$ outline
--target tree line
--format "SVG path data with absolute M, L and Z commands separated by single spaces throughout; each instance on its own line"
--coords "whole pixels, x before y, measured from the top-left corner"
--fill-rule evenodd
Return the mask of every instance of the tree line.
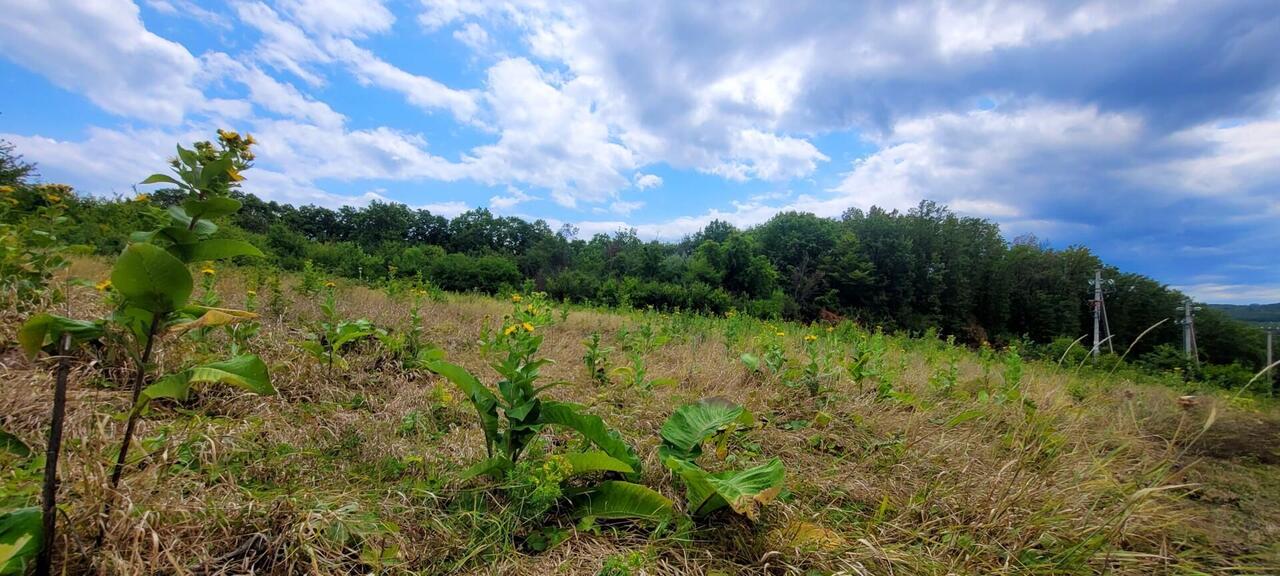
M 907 211 L 849 209 L 837 219 L 796 212 L 781 213 L 762 224 L 744 230 L 719 220 L 678 241 L 642 240 L 632 228 L 584 238 L 569 224 L 554 230 L 544 221 L 496 215 L 481 207 L 450 218 L 397 203 L 373 202 L 364 207 L 292 206 L 236 192 L 244 207 L 221 223 L 227 236 L 252 241 L 282 270 L 301 270 L 307 261 L 328 273 L 372 281 L 417 279 L 451 291 L 497 292 L 529 282 L 556 299 L 574 302 L 723 314 L 731 310 L 761 316 L 805 320 L 844 318 L 889 329 L 922 332 L 932 329 L 966 343 L 1068 342 L 1092 330 L 1089 280 L 1098 268 L 1115 283 L 1105 295 L 1114 349 L 1124 351 L 1142 331 L 1173 314 L 1185 296 L 1153 279 L 1109 266 L 1084 246 L 1055 249 L 1031 235 L 1007 241 L 994 221 L 957 215 L 942 204 L 926 201 Z M 160 190 L 144 198 L 73 197 L 68 212 L 75 224 L 63 236 L 101 254 L 116 254 L 123 248 L 121 237 L 104 231 L 142 228 L 180 197 L 175 191 Z M 1260 369 L 1265 354 L 1262 333 L 1207 306 L 1196 319 L 1202 361 Z M 1133 357 L 1146 355 L 1166 365 L 1177 362 L 1182 329 L 1169 320 L 1134 345 Z M 15 213 L 34 210 L 42 199 L 32 195 L 31 206 L 14 206 Z

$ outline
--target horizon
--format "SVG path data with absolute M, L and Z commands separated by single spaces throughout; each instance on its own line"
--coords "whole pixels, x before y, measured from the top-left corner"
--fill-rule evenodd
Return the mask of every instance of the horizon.
M 1151 278 L 1214 305 L 1280 303 L 1280 275 L 1273 255 L 1280 244 L 1280 86 L 1280 7 L 1257 2 L 987 3 L 976 10 L 922 2 L 880 6 L 760 2 L 722 7 L 659 2 L 635 4 L 433 1 L 411 2 L 296 0 L 201 5 L 185 0 L 26 3 L 0 0 L 9 17 L 0 22 L 0 137 L 40 167 L 41 176 L 93 195 L 125 194 L 183 143 L 211 138 L 217 127 L 252 133 L 261 144 L 244 190 L 267 200 L 332 207 L 388 200 L 452 217 L 469 208 L 578 227 L 583 235 L 633 228 L 645 239 L 677 240 L 719 218 L 744 229 L 790 209 L 836 218 L 848 207 L 907 210 L 926 198 L 999 224 L 1006 241 L 1029 233 L 1057 248 L 1084 244 L 1107 263 Z

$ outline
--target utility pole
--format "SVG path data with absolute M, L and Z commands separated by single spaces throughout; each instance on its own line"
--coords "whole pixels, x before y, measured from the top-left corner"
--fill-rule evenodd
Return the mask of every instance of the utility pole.
M 1102 301 L 1102 284 L 1101 271 L 1099 268 L 1095 273 L 1094 279 L 1092 283 L 1094 287 L 1094 297 L 1091 303 L 1093 312 L 1093 344 L 1091 353 L 1095 360 L 1100 352 L 1101 307 Z
M 1202 308 L 1193 305 L 1191 299 L 1188 298 L 1184 300 L 1184 305 L 1176 309 L 1183 312 L 1183 319 L 1180 323 L 1183 325 L 1184 337 L 1184 352 L 1192 361 L 1197 368 L 1199 367 L 1198 350 L 1196 346 L 1194 324 L 1194 313 Z
M 1114 351 L 1111 342 L 1110 326 L 1106 319 L 1104 291 L 1103 287 L 1114 283 L 1111 281 L 1103 282 L 1101 269 L 1096 269 L 1094 278 L 1090 283 L 1094 288 L 1094 295 L 1092 300 L 1090 301 L 1093 313 L 1093 344 L 1091 353 L 1095 361 L 1100 353 L 1101 342 L 1105 340 L 1113 353 Z M 1105 323 L 1106 327 L 1106 337 L 1102 337 L 1102 327 Z

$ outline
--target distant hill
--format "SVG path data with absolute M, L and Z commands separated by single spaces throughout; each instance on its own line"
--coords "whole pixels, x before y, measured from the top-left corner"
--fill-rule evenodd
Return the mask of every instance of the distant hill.
M 1233 305 L 1227 304 L 1210 304 L 1210 306 L 1221 310 L 1231 317 L 1246 322 L 1258 324 L 1275 324 L 1280 325 L 1280 303 L 1266 304 Z

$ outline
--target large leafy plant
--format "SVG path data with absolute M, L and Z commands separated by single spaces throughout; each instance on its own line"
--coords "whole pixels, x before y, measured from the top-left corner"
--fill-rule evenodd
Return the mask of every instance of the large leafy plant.
M 600 418 L 585 413 L 579 405 L 542 399 L 541 392 L 559 383 L 539 386 L 540 369 L 552 361 L 536 357 L 544 336 L 537 333 L 536 316 L 519 306 L 519 299 L 513 299 L 513 313 L 504 318 L 506 325 L 494 342 L 498 358 L 490 365 L 500 378 L 491 389 L 463 367 L 440 360 L 426 363 L 429 370 L 446 378 L 456 385 L 476 410 L 484 436 L 488 458 L 470 471 L 468 475 L 484 473 L 496 475 L 513 467 L 534 438 L 550 425 L 574 430 L 599 450 L 585 453 L 590 456 L 569 455 L 575 470 L 590 468 L 636 474 L 640 471 L 640 461 L 616 431 L 609 429 Z
M 679 407 L 660 428 L 662 443 L 659 449 L 659 456 L 663 463 L 682 480 L 686 490 L 687 510 L 691 516 L 701 517 L 727 506 L 736 512 L 754 520 L 758 516 L 759 508 L 775 499 L 783 488 L 785 472 L 781 461 L 775 458 L 762 465 L 739 470 L 709 472 L 697 463 L 703 452 L 703 444 L 711 440 L 716 447 L 716 455 L 722 460 L 726 455 L 731 434 L 740 427 L 750 426 L 753 419 L 750 413 L 742 407 L 720 398 L 711 398 Z
M 200 142 L 191 149 L 177 146 L 177 157 L 171 163 L 173 174 L 153 174 L 142 184 L 169 184 L 179 189 L 183 200 L 165 210 L 153 209 L 154 228 L 132 233 L 129 243 L 113 265 L 108 286 L 113 312 L 100 320 L 78 320 L 47 314 L 34 315 L 20 330 L 19 341 L 31 357 L 43 350 L 65 354 L 64 344 L 106 339 L 121 346 L 135 367 L 131 388 L 133 408 L 129 411 L 110 479 L 111 488 L 116 488 L 124 471 L 137 422 L 149 402 L 158 398 L 186 399 L 194 386 L 211 383 L 227 384 L 258 394 L 274 394 L 265 363 L 256 355 L 243 355 L 216 362 L 194 365 L 174 373 L 157 376 L 152 361 L 158 343 L 167 336 L 177 338 L 188 331 L 231 324 L 256 316 L 249 312 L 205 306 L 191 302 L 194 283 L 190 268 L 192 263 L 262 255 L 258 249 L 244 241 L 217 237 L 218 226 L 212 220 L 235 213 L 242 203 L 229 195 L 243 178 L 239 173 L 251 166 L 253 139 L 230 132 L 219 131 L 219 144 Z
M 345 370 L 348 364 L 340 352 L 347 346 L 377 333 L 377 329 L 366 318 L 350 321 L 343 319 L 337 309 L 335 285 L 331 282 L 325 285 L 325 296 L 320 305 L 323 319 L 314 326 L 311 332 L 306 335 L 306 339 L 295 344 L 300 349 L 306 352 L 326 366 L 326 376 L 331 376 L 335 365 L 340 369 Z

